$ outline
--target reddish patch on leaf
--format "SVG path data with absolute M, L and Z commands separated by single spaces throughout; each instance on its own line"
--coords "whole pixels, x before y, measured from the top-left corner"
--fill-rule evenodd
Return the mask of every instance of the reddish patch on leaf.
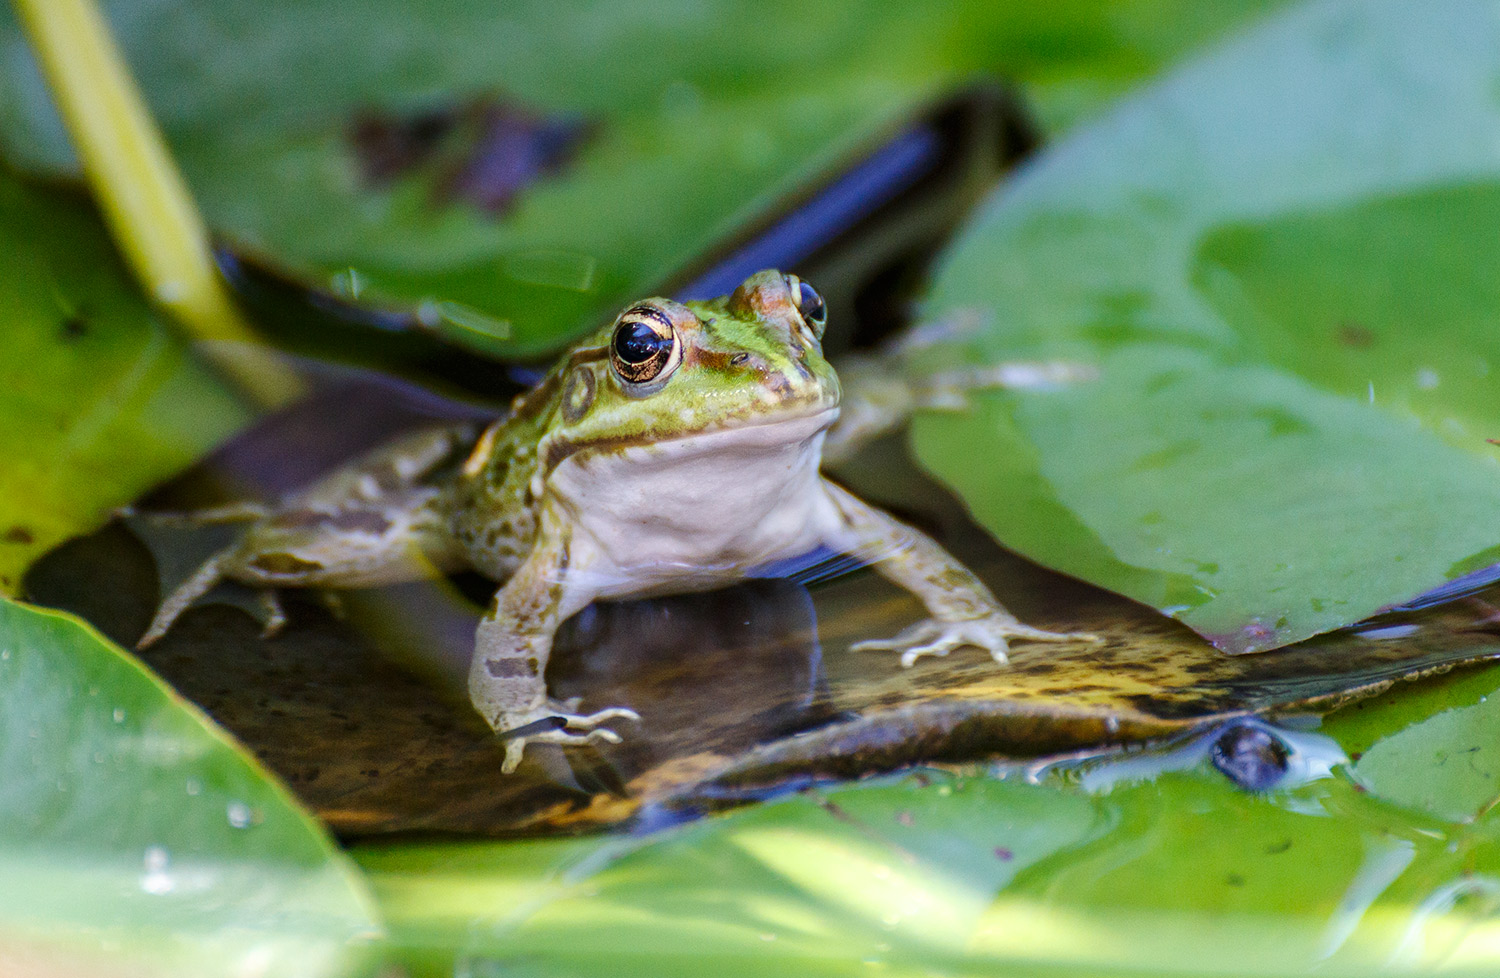
M 1339 343 L 1350 348 L 1361 349 L 1366 349 L 1374 345 L 1376 334 L 1368 328 L 1353 321 L 1340 324 L 1337 331 L 1337 338 Z
M 504 214 L 527 187 L 566 168 L 599 126 L 576 115 L 544 115 L 510 100 L 487 97 L 460 105 L 426 111 L 403 117 L 364 111 L 350 126 L 349 137 L 367 186 L 382 187 L 423 170 L 432 172 L 434 200 L 445 204 L 462 200 L 492 214 Z
M 14 525 L 5 532 L 2 539 L 7 543 L 26 545 L 30 544 L 34 542 L 34 536 L 30 530 L 23 526 L 19 525 Z

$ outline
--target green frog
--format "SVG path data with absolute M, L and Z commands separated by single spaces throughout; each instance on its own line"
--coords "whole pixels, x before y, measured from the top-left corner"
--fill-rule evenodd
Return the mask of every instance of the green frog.
M 819 473 L 825 439 L 840 413 L 840 382 L 821 350 L 827 310 L 817 290 L 795 276 L 763 270 L 719 300 L 681 303 L 657 297 L 633 304 L 607 326 L 572 348 L 536 387 L 516 398 L 508 414 L 478 434 L 462 425 L 411 434 L 356 461 L 273 507 L 239 506 L 194 515 L 198 521 L 251 518 L 250 528 L 165 599 L 139 646 L 155 642 L 185 608 L 224 578 L 261 588 L 272 602 L 275 587 L 370 587 L 469 567 L 503 583 L 479 624 L 468 684 L 473 704 L 505 742 L 504 772 L 515 770 L 528 743 L 619 742 L 608 722 L 640 718 L 626 707 L 586 711 L 549 697 L 545 674 L 554 634 L 562 622 L 595 600 L 707 590 L 727 585 L 764 567 L 824 548 L 856 557 L 922 600 L 931 617 L 886 640 L 863 642 L 855 648 L 895 650 L 903 665 L 973 645 L 1005 664 L 1008 639 L 1060 641 L 1093 638 L 1025 626 L 1003 608 L 979 579 L 929 537 L 870 506 Z

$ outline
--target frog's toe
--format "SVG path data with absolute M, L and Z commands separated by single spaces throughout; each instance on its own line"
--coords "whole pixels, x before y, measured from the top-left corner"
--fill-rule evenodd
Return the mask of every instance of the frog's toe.
M 502 764 L 502 773 L 512 773 L 520 765 L 526 743 L 546 743 L 564 746 L 582 746 L 600 743 L 621 743 L 621 735 L 598 725 L 613 719 L 640 720 L 639 714 L 629 708 L 613 707 L 587 714 L 567 712 L 548 712 L 537 718 L 511 727 L 499 734 L 505 741 L 505 758 Z M 576 700 L 567 701 L 569 710 L 576 709 Z M 551 702 L 550 707 L 556 708 L 565 704 Z
M 595 730 L 599 724 L 614 719 L 625 719 L 639 721 L 640 717 L 638 713 L 632 709 L 621 707 L 604 708 L 591 714 L 581 714 L 567 713 L 558 715 L 565 721 L 565 729 L 572 730 Z M 595 731 L 607 733 L 609 731 Z
M 1027 626 L 1007 616 L 994 615 L 989 617 L 963 621 L 943 622 L 932 620 L 921 622 L 906 629 L 892 639 L 861 642 L 852 647 L 855 651 L 888 650 L 901 652 L 901 666 L 908 668 L 924 655 L 945 656 L 955 649 L 971 645 L 986 650 L 998 665 L 1008 662 L 1008 640 L 1017 638 L 1038 641 L 1062 642 L 1075 641 L 1101 641 L 1097 636 L 1087 633 L 1058 633 Z

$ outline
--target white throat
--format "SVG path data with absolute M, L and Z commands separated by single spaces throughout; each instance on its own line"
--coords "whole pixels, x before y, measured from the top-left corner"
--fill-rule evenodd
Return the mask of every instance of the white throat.
M 833 514 L 819 472 L 824 434 L 839 412 L 834 408 L 815 414 L 699 433 L 657 443 L 599 452 L 580 451 L 559 464 L 547 480 L 547 493 L 567 510 L 580 538 L 580 559 L 587 552 L 595 591 L 602 597 L 715 586 L 756 566 L 808 552 L 816 546 Z

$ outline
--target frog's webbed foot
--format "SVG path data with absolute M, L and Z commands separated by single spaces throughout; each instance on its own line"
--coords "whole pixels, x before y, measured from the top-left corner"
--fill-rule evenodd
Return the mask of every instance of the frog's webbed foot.
M 580 700 L 574 699 L 564 702 L 548 701 L 544 708 L 521 715 L 500 714 L 493 723 L 505 745 L 505 758 L 502 764 L 502 773 L 511 774 L 520 764 L 526 743 L 548 743 L 566 746 L 579 746 L 601 743 L 620 743 L 622 738 L 612 730 L 598 725 L 614 719 L 640 720 L 639 714 L 629 708 L 619 707 L 606 708 L 589 714 L 575 713 Z
M 988 651 L 997 664 L 1007 663 L 1008 640 L 1013 639 L 1054 642 L 1086 641 L 1099 643 L 1100 637 L 1089 633 L 1067 633 L 1051 632 L 1026 625 L 1007 615 L 993 614 L 985 617 L 956 621 L 925 620 L 907 628 L 891 639 L 864 641 L 850 647 L 855 651 L 900 651 L 902 666 L 908 668 L 924 655 L 945 656 L 956 648 L 974 646 Z

